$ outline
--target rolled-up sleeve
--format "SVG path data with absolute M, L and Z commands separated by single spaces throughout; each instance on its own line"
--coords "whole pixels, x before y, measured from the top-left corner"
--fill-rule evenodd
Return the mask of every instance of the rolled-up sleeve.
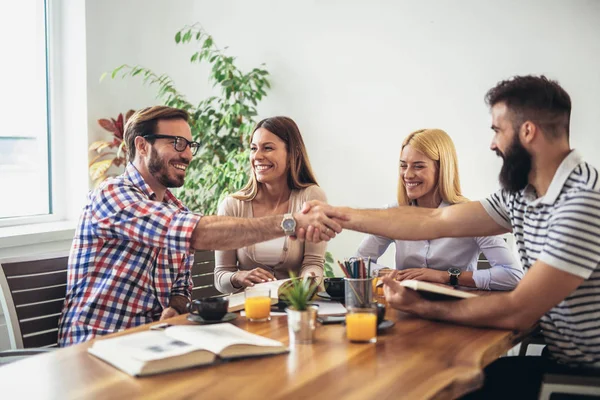
M 489 237 L 479 237 L 475 238 L 477 244 L 489 262 L 491 267 L 490 269 L 480 270 L 473 271 L 473 278 L 477 288 L 485 290 L 500 290 L 504 291 L 511 290 L 517 285 L 522 278 L 524 273 L 521 264 L 516 259 L 508 247 L 504 239 L 498 236 L 491 236 Z
M 168 204 L 148 199 L 143 193 L 132 186 L 108 185 L 99 194 L 91 207 L 92 219 L 92 225 L 97 236 L 109 239 L 120 239 L 127 240 L 158 248 L 167 248 L 174 251 L 188 253 L 191 249 L 191 238 L 194 230 L 202 216 L 183 210 L 172 204 Z

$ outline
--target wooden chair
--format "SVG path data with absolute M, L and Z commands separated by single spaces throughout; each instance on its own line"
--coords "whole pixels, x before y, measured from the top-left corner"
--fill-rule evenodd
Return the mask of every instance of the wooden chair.
M 7 323 L 10 344 L 12 349 L 33 349 L 58 347 L 58 322 L 66 293 L 68 252 L 62 252 L 37 256 L 0 260 L 0 301 Z
M 66 292 L 68 252 L 63 252 L 30 257 L 0 260 L 0 302 L 7 321 L 10 342 L 12 351 L 0 355 L 14 357 L 39 352 L 39 348 L 48 348 L 57 347 L 58 331 L 58 322 L 63 305 Z M 195 260 L 192 270 L 192 277 L 194 284 L 192 299 L 221 295 L 214 286 L 214 251 L 200 251 L 195 253 Z M 37 349 L 28 352 L 16 351 L 22 349 Z
M 197 251 L 195 254 L 195 260 L 192 269 L 192 278 L 194 286 L 192 293 L 192 300 L 204 297 L 210 297 L 222 295 L 214 286 L 215 253 L 211 250 L 205 251 Z

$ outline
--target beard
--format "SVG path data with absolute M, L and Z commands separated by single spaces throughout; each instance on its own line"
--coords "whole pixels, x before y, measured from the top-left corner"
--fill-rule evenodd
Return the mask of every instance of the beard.
M 154 147 L 152 147 L 149 161 L 148 166 L 149 171 L 156 180 L 162 185 L 168 188 L 174 188 L 183 186 L 184 182 L 184 177 L 177 177 L 179 176 L 171 177 L 169 175 L 169 167 L 167 162 L 160 158 Z M 189 163 L 184 161 L 178 161 L 181 163 L 186 165 Z
M 529 174 L 531 170 L 532 164 L 531 156 L 528 152 L 522 145 L 516 132 L 511 144 L 504 154 L 497 150 L 496 152 L 499 157 L 503 158 L 503 164 L 499 176 L 499 180 L 502 187 L 510 193 L 515 193 L 527 187 Z

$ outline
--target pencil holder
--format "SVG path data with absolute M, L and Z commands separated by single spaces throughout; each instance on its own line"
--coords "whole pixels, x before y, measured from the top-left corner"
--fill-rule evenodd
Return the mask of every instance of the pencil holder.
M 345 278 L 345 305 L 347 309 L 353 307 L 358 308 L 363 308 L 372 307 L 373 301 L 373 278 Z

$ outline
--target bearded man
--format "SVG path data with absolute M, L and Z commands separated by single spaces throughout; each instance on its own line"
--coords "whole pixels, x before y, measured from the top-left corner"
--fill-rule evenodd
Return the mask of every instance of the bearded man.
M 569 147 L 569 129 L 571 106 L 570 96 L 558 83 L 543 76 L 518 76 L 499 83 L 486 94 L 486 101 L 491 108 L 493 137 L 491 149 L 504 159 L 500 176 L 502 189 L 481 202 L 471 202 L 435 209 L 408 206 L 382 210 L 361 210 L 328 206 L 328 212 L 338 211 L 348 219 L 340 223 L 344 228 L 400 240 L 425 240 L 445 237 L 484 236 L 513 232 L 523 266 L 529 269 L 514 291 L 458 301 L 436 302 L 424 300 L 414 291 L 402 287 L 395 279 L 396 271 L 384 279 L 386 299 L 395 308 L 430 319 L 449 321 L 465 325 L 525 330 L 539 322 L 547 345 L 544 357 L 503 357 L 485 369 L 485 381 L 483 390 L 473 394 L 472 398 L 537 398 L 543 373 L 575 370 L 582 374 L 597 374 L 600 367 L 600 203 L 600 181 L 597 169 L 585 162 L 577 151 Z M 323 205 L 311 201 L 312 206 Z

